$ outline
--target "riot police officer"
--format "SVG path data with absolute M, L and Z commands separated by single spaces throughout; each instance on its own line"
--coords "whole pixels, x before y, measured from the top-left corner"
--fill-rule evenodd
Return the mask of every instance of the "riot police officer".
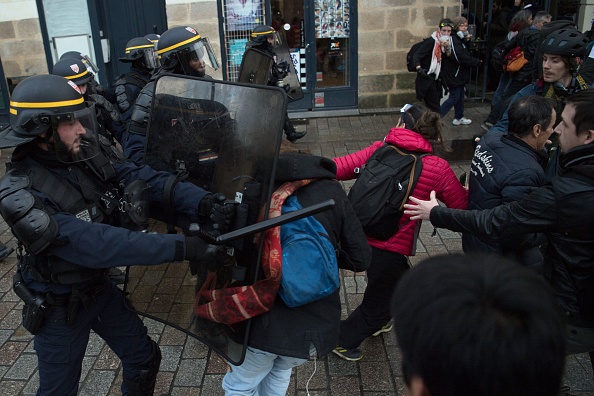
M 207 65 L 215 70 L 220 67 L 207 37 L 203 37 L 193 28 L 189 26 L 179 26 L 167 30 L 160 37 L 157 45 L 161 66 L 160 72 L 155 73 L 154 79 L 162 72 L 206 78 L 212 78 L 205 73 Z M 151 81 L 143 88 L 134 105 L 126 134 L 122 144 L 126 157 L 139 164 L 144 162 L 144 152 L 148 123 L 154 90 L 154 82 Z
M 78 85 L 57 75 L 38 75 L 23 80 L 15 89 L 10 102 L 10 126 L 0 133 L 0 148 L 14 147 L 10 169 L 0 180 L 0 212 L 19 242 L 18 270 L 13 281 L 14 290 L 26 303 L 23 308 L 23 326 L 34 334 L 34 345 L 38 360 L 40 386 L 37 395 L 76 395 L 85 351 L 91 329 L 103 339 L 122 361 L 123 373 L 122 394 L 127 395 L 152 395 L 161 358 L 159 347 L 147 334 L 147 330 L 138 316 L 126 307 L 124 294 L 105 276 L 107 268 L 126 265 L 155 265 L 171 261 L 194 260 L 213 260 L 216 249 L 197 238 L 174 234 L 157 234 L 138 231 L 146 228 L 147 204 L 158 205 L 162 202 L 164 186 L 171 175 L 133 164 L 105 148 L 96 137 L 94 104 L 85 101 Z M 212 194 L 191 184 L 177 183 L 173 202 L 179 225 L 206 220 L 198 215 L 203 214 L 224 226 L 228 225 L 233 215 L 227 208 L 213 203 Z
M 61 55 L 59 60 L 68 59 L 77 59 L 82 62 L 93 77 L 93 79 L 89 81 L 89 87 L 92 91 L 89 93 L 94 93 L 109 97 L 109 92 L 94 78 L 99 72 L 99 68 L 95 64 L 90 58 L 89 56 L 84 54 L 77 51 L 68 51 Z
M 265 25 L 255 26 L 252 32 L 250 41 L 246 44 L 246 50 L 252 48 L 256 49 L 272 57 L 274 61 L 271 72 L 269 74 L 268 85 L 273 86 L 277 86 L 282 83 L 283 78 L 289 74 L 290 70 L 289 64 L 285 61 L 279 63 L 275 49 L 281 42 L 278 32 L 272 27 Z M 285 118 L 284 130 L 287 140 L 293 142 L 304 137 L 307 133 L 304 131 L 300 132 L 296 131 L 287 114 Z
M 153 72 L 158 66 L 158 59 L 154 43 L 146 37 L 138 37 L 130 40 L 126 45 L 125 56 L 119 59 L 122 62 L 131 64 L 130 69 L 127 73 L 120 75 L 115 83 L 115 94 L 118 108 L 121 114 L 123 123 L 127 123 L 130 118 L 133 105 L 141 90 L 149 81 Z
M 122 122 L 120 112 L 102 95 L 95 92 L 93 86 L 94 74 L 85 67 L 84 62 L 74 58 L 63 58 L 54 65 L 52 69 L 52 74 L 64 77 L 73 82 L 79 87 L 85 99 L 94 102 L 97 113 L 97 119 L 99 123 L 99 133 L 112 141 L 114 137 L 119 142 L 127 126 Z
M 160 38 L 160 35 L 155 33 L 151 33 L 144 36 L 144 38 L 146 38 L 150 40 L 153 43 L 155 51 L 157 50 L 158 42 Z

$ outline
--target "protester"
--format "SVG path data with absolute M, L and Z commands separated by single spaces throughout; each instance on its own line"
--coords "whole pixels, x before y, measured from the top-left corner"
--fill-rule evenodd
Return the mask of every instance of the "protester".
M 434 226 L 447 228 L 454 231 L 471 233 L 484 238 L 499 238 L 526 233 L 543 232 L 548 240 L 543 250 L 545 269 L 545 277 L 555 291 L 560 305 L 567 322 L 567 354 L 573 354 L 594 351 L 594 233 L 593 229 L 594 213 L 591 209 L 594 204 L 594 106 L 594 89 L 586 89 L 569 96 L 561 116 L 561 121 L 554 131 L 559 135 L 560 159 L 560 174 L 544 186 L 537 189 L 519 201 L 482 211 L 461 211 L 438 206 L 434 191 L 429 201 L 411 197 L 412 204 L 407 204 L 405 213 L 415 220 L 430 220 Z
M 546 176 L 544 171 L 548 158 L 544 149 L 552 133 L 556 120 L 555 106 L 552 100 L 536 95 L 532 95 L 519 99 L 510 105 L 509 114 L 509 129 L 506 133 L 494 130 L 486 133 L 477 144 L 470 169 L 468 209 L 488 209 L 507 203 L 519 200 L 535 189 L 545 184 Z M 540 234 L 532 234 L 520 237 L 516 236 L 499 240 L 482 240 L 469 233 L 463 233 L 462 238 L 464 252 L 489 252 L 508 257 L 542 274 L 542 255 L 538 246 L 544 242 L 544 236 Z
M 294 308 L 288 307 L 278 295 L 270 311 L 252 319 L 247 351 L 245 361 L 239 366 L 233 365 L 223 380 L 223 388 L 227 395 L 285 395 L 289 385 L 292 368 L 303 364 L 311 357 L 317 359 L 325 356 L 334 348 L 338 340 L 341 310 L 339 288 L 334 293 L 316 301 Z M 364 234 L 344 191 L 336 179 L 336 164 L 329 159 L 300 152 L 287 145 L 279 157 L 275 179 L 277 186 L 287 183 L 310 179 L 314 181 L 296 190 L 291 196 L 297 197 L 300 204 L 304 207 L 332 198 L 338 203 L 334 208 L 314 216 L 322 225 L 335 248 L 339 250 L 339 266 L 354 271 L 363 271 L 368 268 L 371 257 L 371 251 Z
M 372 248 L 372 261 L 367 273 L 367 285 L 362 302 L 348 318 L 341 322 L 339 343 L 333 352 L 344 359 L 353 361 L 362 359 L 362 353 L 358 346 L 369 336 L 389 330 L 390 312 L 390 298 L 399 279 L 409 268 L 407 256 L 415 256 L 416 243 L 421 224 L 404 215 L 400 220 L 398 232 L 387 240 L 379 240 L 368 237 L 368 242 Z M 465 209 L 467 205 L 467 192 L 458 180 L 446 160 L 433 154 L 432 142 L 443 147 L 442 132 L 444 126 L 438 113 L 433 112 L 422 105 L 407 106 L 402 111 L 402 115 L 398 125 L 390 130 L 383 142 L 379 141 L 364 149 L 343 157 L 334 158 L 337 165 L 337 179 L 342 180 L 354 179 L 357 175 L 356 169 L 363 167 L 373 153 L 384 144 L 391 144 L 402 150 L 420 155 L 429 154 L 420 158 L 422 162 L 422 171 L 411 195 L 428 197 L 429 192 L 434 189 L 438 191 L 440 198 L 450 206 Z
M 555 297 L 542 278 L 509 260 L 487 255 L 462 255 L 456 254 L 432 257 L 421 262 L 402 277 L 392 298 L 394 326 L 401 355 L 402 373 L 410 396 L 524 396 L 529 395 L 554 396 L 558 394 L 564 367 L 564 324 Z
M 449 92 L 449 96 L 440 107 L 440 114 L 443 118 L 453 107 L 455 111 L 454 118 L 452 122 L 453 125 L 469 125 L 472 121 L 464 116 L 465 85 L 470 81 L 471 73 L 471 68 L 480 64 L 480 60 L 471 56 L 469 49 L 470 38 L 468 34 L 468 21 L 463 17 L 455 17 L 453 20 L 455 34 L 451 34 L 451 51 L 446 52 L 446 56 L 442 58 L 442 80 Z
M 440 109 L 440 99 L 442 95 L 441 70 L 443 57 L 452 53 L 451 40 L 450 36 L 453 28 L 453 22 L 448 18 L 440 20 L 438 30 L 431 34 L 432 40 L 425 40 L 413 55 L 412 62 L 417 72 L 415 83 L 416 95 L 417 99 L 424 101 L 427 107 L 431 110 L 439 113 Z

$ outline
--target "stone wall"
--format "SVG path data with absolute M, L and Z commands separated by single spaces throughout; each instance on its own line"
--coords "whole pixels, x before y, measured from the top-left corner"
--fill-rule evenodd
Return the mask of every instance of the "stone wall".
M 406 103 L 416 101 L 414 91 L 415 73 L 408 72 L 406 68 L 406 54 L 412 45 L 428 36 L 436 29 L 440 19 L 447 17 L 451 18 L 459 13 L 459 1 L 453 0 L 358 0 L 358 69 L 359 77 L 359 109 L 391 109 L 400 107 Z
M 39 19 L 28 19 L 0 22 L 0 56 L 6 78 L 26 76 L 47 73 L 47 63 L 39 23 Z
M 168 28 L 179 26 L 190 26 L 196 29 L 201 36 L 208 38 L 220 63 L 221 60 L 221 54 L 217 5 L 217 1 L 203 1 L 183 4 L 168 4 L 166 7 Z M 214 79 L 222 79 L 222 69 L 213 72 L 206 70 Z

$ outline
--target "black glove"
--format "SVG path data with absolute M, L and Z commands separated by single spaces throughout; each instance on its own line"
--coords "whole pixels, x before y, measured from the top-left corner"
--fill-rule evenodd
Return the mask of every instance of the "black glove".
M 185 260 L 191 261 L 207 267 L 209 271 L 213 271 L 217 269 L 217 256 L 224 251 L 224 246 L 209 244 L 200 238 L 196 237 L 185 237 Z
M 200 217 L 207 218 L 213 222 L 218 230 L 223 231 L 227 230 L 231 224 L 235 215 L 235 204 L 225 204 L 226 199 L 225 194 L 217 193 L 215 194 L 207 194 L 201 201 L 199 205 L 198 213 Z
M 427 77 L 428 75 L 426 70 L 421 67 L 422 68 L 418 68 L 417 71 L 418 74 L 424 77 Z

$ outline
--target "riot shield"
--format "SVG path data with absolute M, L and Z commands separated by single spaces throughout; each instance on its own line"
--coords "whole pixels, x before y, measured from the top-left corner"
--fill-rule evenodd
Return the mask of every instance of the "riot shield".
M 276 62 L 278 64 L 285 62 L 289 65 L 289 72 L 287 76 L 283 78 L 282 83 L 286 90 L 289 101 L 290 102 L 302 99 L 304 95 L 300 83 L 298 75 L 292 57 L 291 57 L 285 33 L 284 31 L 279 31 L 279 35 L 281 39 L 281 43 L 274 49 L 277 57 Z
M 248 48 L 243 55 L 238 77 L 238 82 L 262 85 L 267 85 L 271 74 L 271 70 L 274 63 L 272 56 L 253 48 Z
M 235 199 L 237 211 L 235 230 L 254 224 L 266 217 L 271 196 L 287 101 L 286 94 L 279 88 L 200 79 L 181 76 L 163 75 L 156 82 L 145 153 L 147 163 L 161 169 L 185 171 L 192 182 L 207 187 L 211 191 L 224 193 L 228 198 Z M 249 329 L 249 321 L 233 326 L 218 324 L 194 315 L 194 304 L 199 304 L 199 291 L 206 287 L 215 288 L 251 284 L 256 280 L 262 249 L 263 238 L 235 238 L 219 256 L 217 265 L 209 268 L 199 263 L 172 263 L 146 267 L 128 267 L 126 289 L 133 307 L 140 314 L 170 325 L 198 339 L 214 349 L 222 356 L 236 365 L 243 361 Z

